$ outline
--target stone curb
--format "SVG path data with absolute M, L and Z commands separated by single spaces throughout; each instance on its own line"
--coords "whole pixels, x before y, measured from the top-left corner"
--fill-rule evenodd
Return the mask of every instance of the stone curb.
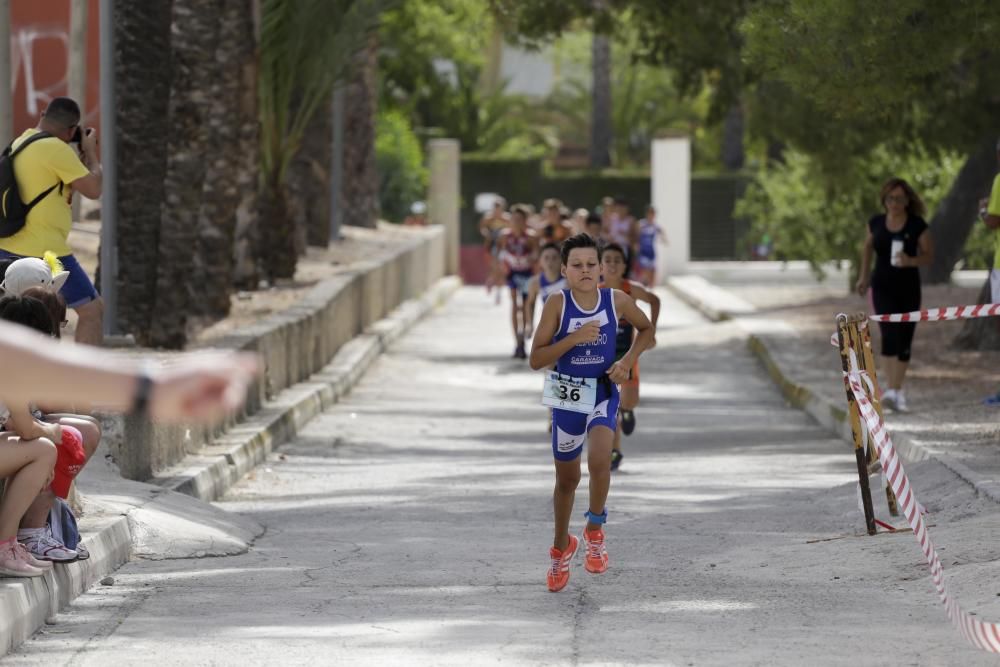
M 260 411 L 234 427 L 195 455 L 190 455 L 179 465 L 157 475 L 149 482 L 208 502 L 222 497 L 229 488 L 266 459 L 267 455 L 277 447 L 293 438 L 305 424 L 334 404 L 350 391 L 380 354 L 421 319 L 449 298 L 462 285 L 459 278 L 451 276 L 441 279 L 422 296 L 403 303 L 388 316 L 378 321 L 341 347 L 329 364 L 308 379 L 282 391 Z
M 766 335 L 754 332 L 751 318 L 745 316 L 753 313 L 735 313 L 726 308 L 727 299 L 717 297 L 726 291 L 715 285 L 709 290 L 690 283 L 685 275 L 667 279 L 666 287 L 679 298 L 714 322 L 732 320 L 746 332 L 750 349 L 758 358 L 790 404 L 801 409 L 834 434 L 853 445 L 853 437 L 845 400 L 843 404 L 835 404 L 792 378 L 792 370 L 778 363 L 773 352 L 774 342 L 769 342 Z M 894 430 L 892 438 L 898 453 L 907 462 L 934 460 L 947 468 L 990 500 L 1000 503 L 1000 480 L 979 473 L 947 453 L 925 446 L 906 433 Z
M 348 393 L 382 352 L 421 319 L 449 298 L 461 284 L 460 278 L 451 276 L 440 279 L 423 296 L 404 302 L 391 313 L 342 346 L 329 364 L 306 381 L 288 388 L 247 420 L 236 425 L 197 455 L 190 456 L 179 466 L 150 480 L 151 484 L 183 493 L 207 502 L 219 498 L 235 483 L 262 461 L 275 447 L 291 439 L 303 425 Z M 115 514 L 81 522 L 81 535 L 91 554 L 90 559 L 57 566 L 45 576 L 32 579 L 0 579 L 0 658 L 17 647 L 44 625 L 47 618 L 69 605 L 72 600 L 129 561 L 133 540 L 128 514 Z

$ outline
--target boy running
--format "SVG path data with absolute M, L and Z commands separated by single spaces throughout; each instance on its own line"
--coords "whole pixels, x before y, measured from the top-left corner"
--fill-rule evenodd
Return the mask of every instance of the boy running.
M 626 266 L 625 250 L 617 244 L 612 243 L 605 246 L 602 256 L 603 287 L 613 288 L 621 291 L 638 301 L 644 301 L 650 304 L 652 326 L 655 333 L 660 310 L 660 299 L 645 287 L 624 277 Z M 621 391 L 619 420 L 615 433 L 611 458 L 611 470 L 617 470 L 623 458 L 621 447 L 621 434 L 630 435 L 635 427 L 634 409 L 639 403 L 639 366 L 636 362 L 627 381 L 622 384 Z M 616 360 L 623 358 L 632 347 L 635 334 L 632 325 L 624 319 L 619 319 L 616 338 Z
M 551 563 L 547 576 L 548 589 L 556 593 L 568 584 L 570 564 L 580 541 L 568 532 L 576 488 L 581 478 L 580 457 L 584 442 L 588 441 L 588 468 L 590 476 L 590 495 L 584 539 L 586 546 L 585 570 L 595 574 L 605 572 L 609 563 L 602 530 L 608 516 L 605 505 L 610 485 L 610 461 L 619 397 L 618 384 L 628 379 L 629 371 L 643 351 L 654 344 L 654 331 L 649 321 L 631 298 L 619 290 L 598 287 L 600 272 L 600 249 L 590 236 L 581 234 L 565 240 L 561 249 L 562 271 L 569 288 L 551 296 L 544 306 L 530 358 L 531 369 L 538 370 L 556 364 L 557 372 L 547 374 L 545 395 L 547 405 L 551 395 L 564 401 L 554 404 L 552 442 L 556 479 L 553 499 L 554 515 L 554 542 L 550 550 Z M 618 321 L 621 316 L 639 332 L 630 349 L 620 360 L 615 361 L 615 341 Z
M 560 246 L 555 243 L 546 243 L 540 251 L 540 264 L 542 271 L 529 280 L 528 292 L 525 303 L 525 338 L 532 338 L 536 302 L 539 296 L 544 304 L 551 295 L 561 291 L 567 286 L 561 271 L 561 263 Z
M 506 268 L 507 274 L 507 284 L 510 289 L 512 309 L 512 325 L 516 341 L 514 358 L 526 359 L 525 342 L 524 302 L 528 291 L 528 284 L 534 273 L 533 268 L 537 258 L 537 238 L 534 232 L 527 227 L 528 212 L 521 205 L 511 208 L 511 227 L 504 230 L 499 239 L 499 258 Z
M 655 219 L 656 213 L 654 206 L 648 205 L 646 212 L 646 216 L 639 221 L 637 264 L 638 269 L 637 277 L 644 285 L 655 286 L 656 280 L 657 251 L 656 247 L 657 237 L 662 236 L 666 241 L 666 235 Z

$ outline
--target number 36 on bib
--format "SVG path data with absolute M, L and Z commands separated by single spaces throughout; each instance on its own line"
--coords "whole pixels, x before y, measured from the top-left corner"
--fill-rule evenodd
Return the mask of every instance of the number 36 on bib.
M 589 414 L 593 412 L 596 404 L 596 378 L 575 378 L 552 371 L 546 375 L 542 404 L 549 407 Z

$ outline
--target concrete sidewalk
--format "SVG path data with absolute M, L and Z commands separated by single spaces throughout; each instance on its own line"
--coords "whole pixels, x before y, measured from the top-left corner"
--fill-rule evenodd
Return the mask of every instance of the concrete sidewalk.
M 266 458 L 274 448 L 294 437 L 305 424 L 346 395 L 380 354 L 400 336 L 449 297 L 461 284 L 456 277 L 442 279 L 421 297 L 406 302 L 341 348 L 329 365 L 306 381 L 282 391 L 261 410 L 229 430 L 212 445 L 146 483 L 125 480 L 105 460 L 103 447 L 76 481 L 83 498 L 84 513 L 79 520 L 82 539 L 92 555 L 89 560 L 56 566 L 51 574 L 36 579 L 0 579 L 0 656 L 22 643 L 75 598 L 133 558 L 166 559 L 200 558 L 244 553 L 264 529 L 251 519 L 228 513 L 206 503 L 219 497 Z
M 602 576 L 588 575 L 576 559 L 568 588 L 554 595 L 544 587 L 551 533 L 552 462 L 538 375 L 511 358 L 507 308 L 494 306 L 481 289 L 467 288 L 389 348 L 353 390 L 270 456 L 219 503 L 267 528 L 247 553 L 224 558 L 130 563 L 117 574 L 115 587 L 91 590 L 61 615 L 51 632 L 37 636 L 6 661 L 11 665 L 204 664 L 235 665 L 532 664 L 989 665 L 995 660 L 968 647 L 947 623 L 909 534 L 860 538 L 851 450 L 786 402 L 746 347 L 744 333 L 733 323 L 709 324 L 666 294 L 658 346 L 642 360 L 643 401 L 608 503 L 611 570 Z M 943 467 L 929 461 L 910 470 L 937 522 L 935 537 L 954 548 L 945 564 L 966 605 L 990 618 L 1000 612 L 993 581 L 1000 572 L 973 537 L 996 531 L 1000 508 L 980 500 Z M 571 528 L 580 531 L 587 479 L 585 471 Z
M 792 327 L 764 312 L 767 306 L 780 303 L 804 303 L 843 293 L 846 277 L 842 272 L 820 283 L 803 265 L 784 270 L 774 264 L 757 268 L 738 265 L 727 271 L 724 265 L 699 266 L 697 275 L 672 277 L 666 283 L 670 290 L 714 321 L 734 320 L 746 333 L 751 350 L 756 354 L 790 403 L 804 410 L 820 423 L 847 441 L 853 442 L 838 358 L 834 355 L 827 359 L 817 360 L 814 355 L 815 346 L 802 345 L 797 333 Z M 1000 437 L 985 442 L 969 433 L 964 424 L 945 420 L 931 410 L 903 414 L 887 412 L 886 421 L 898 452 L 908 461 L 935 460 L 947 467 L 979 492 L 996 502 L 1000 502 Z M 957 271 L 953 283 L 976 287 L 985 280 L 986 272 L 978 271 Z M 740 294 L 747 294 L 762 305 L 760 309 Z M 831 310 L 831 334 L 835 313 Z

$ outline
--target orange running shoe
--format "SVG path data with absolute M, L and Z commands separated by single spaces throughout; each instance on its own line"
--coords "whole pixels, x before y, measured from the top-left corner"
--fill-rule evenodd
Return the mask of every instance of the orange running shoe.
M 569 541 L 565 550 L 561 551 L 552 546 L 550 550 L 551 566 L 547 574 L 547 579 L 548 589 L 552 592 L 557 592 L 563 589 L 567 584 L 569 580 L 569 570 L 571 562 L 577 550 L 579 543 L 578 537 L 569 534 Z
M 599 529 L 591 531 L 584 530 L 584 540 L 586 544 L 585 567 L 588 572 L 596 574 L 604 573 L 608 568 L 608 554 L 605 545 L 605 538 L 603 530 Z

